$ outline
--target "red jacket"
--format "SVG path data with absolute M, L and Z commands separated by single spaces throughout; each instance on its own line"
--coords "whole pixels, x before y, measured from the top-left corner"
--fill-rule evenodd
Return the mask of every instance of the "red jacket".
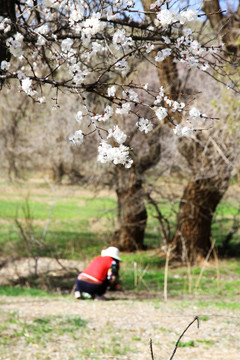
M 100 256 L 95 257 L 90 263 L 83 271 L 82 273 L 89 275 L 94 278 L 100 281 L 104 281 L 107 277 L 108 271 L 111 267 L 114 260 L 111 257 L 107 256 L 102 257 L 104 256 L 98 255 Z

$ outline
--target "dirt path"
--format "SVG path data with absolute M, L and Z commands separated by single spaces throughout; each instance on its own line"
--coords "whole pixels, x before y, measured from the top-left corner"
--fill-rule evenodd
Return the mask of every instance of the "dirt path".
M 200 330 L 195 322 L 183 337 L 183 346 L 177 349 L 174 360 L 240 360 L 240 315 L 239 310 L 226 310 L 216 306 L 198 305 L 197 301 L 187 302 L 181 300 L 165 303 L 157 299 L 144 301 L 121 298 L 106 302 L 94 301 L 76 301 L 70 296 L 65 297 L 45 298 L 20 298 L 0 297 L 0 332 L 2 331 L 0 343 L 0 360 L 33 360 L 37 359 L 46 360 L 80 360 L 97 359 L 106 360 L 110 359 L 121 360 L 150 360 L 149 340 L 152 339 L 155 360 L 168 360 L 172 352 L 177 338 L 187 325 L 196 315 L 200 315 Z M 50 317 L 56 321 L 60 319 L 80 318 L 86 321 L 85 325 L 72 331 L 61 328 L 63 322 L 51 323 L 49 333 L 42 332 L 39 337 L 31 334 L 31 329 L 30 325 L 38 322 L 38 326 Z

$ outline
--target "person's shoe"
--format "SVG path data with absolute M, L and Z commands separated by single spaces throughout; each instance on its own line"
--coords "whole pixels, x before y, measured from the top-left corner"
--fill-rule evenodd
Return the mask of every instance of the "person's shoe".
M 81 298 L 84 299 L 92 299 L 92 295 L 86 292 L 82 292 L 81 294 Z
M 81 293 L 79 291 L 75 291 L 75 295 L 74 293 L 76 299 L 81 299 Z
M 99 296 L 100 295 L 96 295 L 95 298 L 95 300 L 102 301 L 108 301 L 108 298 L 103 295 Z

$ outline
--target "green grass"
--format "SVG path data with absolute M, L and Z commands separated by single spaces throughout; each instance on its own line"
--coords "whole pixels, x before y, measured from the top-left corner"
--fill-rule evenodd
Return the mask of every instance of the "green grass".
M 31 288 L 18 287 L 4 286 L 0 286 L 0 296 L 19 296 L 17 297 L 26 296 L 30 296 L 34 297 L 39 296 L 53 296 L 53 293 L 49 293 L 45 291 L 39 289 Z
M 59 196 L 53 208 L 47 234 L 45 241 L 45 245 L 39 250 L 40 256 L 47 256 L 57 251 L 58 256 L 69 258 L 84 258 L 87 254 L 90 256 L 95 255 L 103 246 L 107 244 L 109 229 L 109 222 L 113 221 L 116 204 L 114 200 L 109 198 L 92 198 L 74 197 L 63 198 Z M 17 216 L 23 224 L 27 224 L 24 220 L 24 208 L 26 208 L 26 202 L 24 198 L 14 199 L 11 195 L 9 200 L 0 199 L 0 220 L 3 219 L 3 224 L 0 229 L 0 244 L 1 246 L 0 255 L 7 256 L 13 253 L 18 256 L 25 256 L 28 254 L 25 244 L 19 237 L 16 231 L 14 220 Z M 34 227 L 34 235 L 37 239 L 41 239 L 46 224 L 48 219 L 52 204 L 52 198 L 49 196 L 37 196 L 37 198 L 33 195 L 28 202 Z M 104 223 L 101 231 L 96 232 L 91 230 L 92 224 L 96 224 L 102 221 L 104 218 Z
M 31 216 L 34 220 L 34 233 L 36 238 L 40 239 L 50 214 L 51 216 L 45 241 L 46 244 L 39 250 L 40 256 L 46 256 L 52 253 L 57 253 L 58 256 L 75 259 L 84 258 L 88 255 L 90 257 L 98 253 L 101 248 L 107 245 L 113 231 L 116 222 L 117 210 L 116 198 L 100 197 L 66 196 L 57 194 L 55 203 L 53 207 L 53 195 L 41 194 L 41 189 L 47 190 L 47 187 L 42 184 L 35 185 L 29 184 L 29 190 L 31 193 L 28 198 Z M 17 256 L 26 256 L 27 252 L 26 247 L 15 231 L 14 222 L 16 216 L 23 221 L 24 215 L 23 207 L 26 207 L 26 198 L 21 193 L 21 187 L 15 188 L 11 185 L 2 184 L 2 186 L 12 186 L 11 191 L 6 198 L 0 198 L 0 219 L 1 223 L 0 232 L 0 256 L 8 256 L 13 254 Z M 212 227 L 212 238 L 216 240 L 216 245 L 221 245 L 224 239 L 231 229 L 233 222 L 233 217 L 238 213 L 238 203 L 233 201 L 232 202 L 222 201 L 217 208 Z M 148 220 L 144 242 L 147 247 L 151 249 L 158 248 L 162 245 L 162 239 L 159 229 L 158 219 L 154 218 L 155 214 L 155 209 L 151 206 L 147 206 L 148 212 Z M 176 217 L 175 213 L 178 207 L 178 201 L 176 200 L 173 207 L 166 200 L 162 199 L 159 203 L 160 208 L 164 216 L 169 220 L 172 230 L 172 236 L 174 232 Z M 233 237 L 230 243 L 230 255 L 240 256 L 240 235 L 238 231 Z M 26 190 L 27 184 L 22 184 L 22 188 Z
M 30 321 L 24 320 L 20 318 L 18 312 L 13 312 L 9 313 L 5 313 L 2 319 L 2 323 L 0 326 L 1 334 L 0 341 L 0 345 L 14 345 L 19 341 L 23 341 L 27 344 L 39 344 L 43 346 L 47 346 L 48 342 L 53 340 L 56 336 L 63 336 L 66 334 L 72 336 L 81 329 L 86 329 L 87 322 L 79 317 L 59 316 L 51 316 L 36 318 Z
M 178 347 L 182 348 L 181 347 L 183 348 L 184 347 L 195 347 L 196 345 L 194 341 L 192 340 L 190 340 L 186 342 L 180 341 L 179 340 Z
M 234 302 L 234 298 L 240 293 L 239 264 L 237 260 L 227 260 L 219 262 L 219 270 L 212 261 L 211 267 L 206 267 L 202 273 L 202 268 L 193 266 L 190 268 L 191 276 L 190 278 L 185 266 L 172 267 L 171 262 L 168 271 L 168 297 L 174 297 L 195 296 L 199 298 L 209 296 L 214 297 L 217 302 L 218 297 L 226 297 L 229 302 Z M 123 255 L 123 261 L 121 265 L 121 280 L 122 284 L 125 289 L 138 291 L 143 290 L 148 291 L 157 291 L 163 294 L 164 282 L 164 268 L 165 260 L 156 255 L 153 251 L 144 253 Z M 220 273 L 220 280 L 218 277 L 218 270 Z

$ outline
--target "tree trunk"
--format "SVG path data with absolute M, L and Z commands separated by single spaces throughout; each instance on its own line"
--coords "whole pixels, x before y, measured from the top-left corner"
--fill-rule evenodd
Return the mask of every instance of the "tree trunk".
M 121 250 L 128 251 L 132 251 L 144 249 L 144 237 L 147 220 L 147 213 L 145 204 L 144 177 L 145 172 L 150 168 L 157 164 L 160 159 L 161 149 L 159 140 L 161 131 L 161 125 L 159 125 L 149 134 L 148 141 L 149 149 L 141 155 L 136 156 L 134 163 L 130 169 L 126 169 L 121 166 L 116 166 L 116 179 L 117 183 L 116 192 L 118 199 L 118 213 L 119 227 L 113 234 L 111 243 L 116 246 Z
M 187 143 L 183 140 L 183 147 L 180 143 L 180 151 L 187 161 L 196 179 L 197 170 L 200 172 L 199 164 L 204 165 L 205 175 L 204 179 L 190 181 L 185 189 L 180 205 L 177 220 L 177 227 L 173 243 L 175 246 L 173 253 L 174 257 L 180 259 L 184 262 L 188 261 L 192 263 L 197 262 L 199 258 L 205 257 L 209 251 L 211 246 L 211 225 L 214 212 L 227 189 L 231 178 L 232 167 L 231 162 L 225 161 L 218 153 L 214 155 L 214 163 L 213 161 L 214 147 L 208 145 L 203 136 L 199 136 L 199 140 L 207 147 L 202 149 L 196 144 L 194 149 L 193 143 Z M 222 36 L 226 45 L 226 49 L 238 55 L 239 47 L 237 41 L 239 34 L 239 17 L 235 16 L 240 12 L 239 6 L 236 15 L 226 20 L 222 13 L 218 13 L 220 6 L 218 0 L 208 1 L 203 0 L 202 8 L 209 20 L 211 27 L 215 30 L 217 34 Z M 226 149 L 226 144 L 223 152 L 226 159 L 231 158 L 233 154 L 231 154 L 231 149 Z M 215 176 L 211 176 L 211 167 L 216 165 Z M 217 145 L 221 149 L 221 142 Z
M 185 189 L 183 196 L 180 203 L 177 221 L 177 227 L 173 243 L 175 246 L 173 252 L 173 257 L 179 259 L 184 263 L 188 262 L 192 263 L 196 263 L 207 255 L 211 247 L 211 225 L 214 212 L 223 195 L 219 188 L 210 182 L 209 179 L 200 179 L 202 180 L 190 181 Z
M 120 250 L 131 251 L 139 250 L 144 248 L 144 236 L 147 219 L 147 213 L 144 200 L 144 193 L 142 176 L 130 170 L 124 169 L 118 169 L 118 187 L 116 191 L 118 198 L 118 206 L 119 212 L 118 214 L 120 227 L 114 234 L 112 243 L 117 246 Z

